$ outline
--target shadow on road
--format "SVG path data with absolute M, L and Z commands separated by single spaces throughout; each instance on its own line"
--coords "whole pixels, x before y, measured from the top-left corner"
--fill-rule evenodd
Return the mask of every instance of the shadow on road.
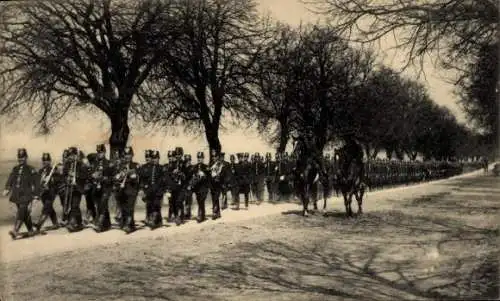
M 177 300 L 190 297 L 197 299 L 207 298 L 214 300 L 225 295 L 250 294 L 262 295 L 281 294 L 285 300 L 305 300 L 300 296 L 310 296 L 309 300 L 323 300 L 332 296 L 361 300 L 411 300 L 415 299 L 498 298 L 498 251 L 493 244 L 498 236 L 497 230 L 472 227 L 451 219 L 436 219 L 431 217 L 407 215 L 400 211 L 369 213 L 354 219 L 347 219 L 341 214 L 334 214 L 327 217 L 317 214 L 305 219 L 298 216 L 287 216 L 286 227 L 295 229 L 299 233 L 307 226 L 310 233 L 302 239 L 286 242 L 275 239 L 268 239 L 254 243 L 242 243 L 227 249 L 222 253 L 208 254 L 202 258 L 180 254 L 168 255 L 168 245 L 162 250 L 147 250 L 135 256 L 135 260 L 118 264 L 110 262 L 104 264 L 98 277 L 81 273 L 63 274 L 57 277 L 47 286 L 52 294 L 67 296 L 82 295 L 91 300 L 109 300 L 117 297 L 123 300 Z

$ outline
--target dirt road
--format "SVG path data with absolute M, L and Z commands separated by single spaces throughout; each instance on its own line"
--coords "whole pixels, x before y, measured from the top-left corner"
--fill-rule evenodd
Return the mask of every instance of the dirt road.
M 3 300 L 233 300 L 415 300 L 443 298 L 494 297 L 498 290 L 498 245 L 500 202 L 500 181 L 496 178 L 475 173 L 448 180 L 408 187 L 370 193 L 366 196 L 365 215 L 352 219 L 345 219 L 340 199 L 332 199 L 329 204 L 330 211 L 324 216 L 318 213 L 308 218 L 299 215 L 298 205 L 290 204 L 253 206 L 249 211 L 227 211 L 221 220 L 198 224 L 194 223 L 153 231 L 145 230 L 126 236 L 116 230 L 98 235 L 89 230 L 69 235 L 62 231 L 41 237 L 13 242 L 2 237 L 2 254 L 1 274 L 4 279 Z

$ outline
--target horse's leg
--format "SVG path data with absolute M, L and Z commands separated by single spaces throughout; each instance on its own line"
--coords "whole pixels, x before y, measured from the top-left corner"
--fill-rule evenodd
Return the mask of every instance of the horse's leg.
M 360 215 L 363 213 L 362 207 L 363 197 L 364 192 L 363 191 L 359 191 L 355 193 L 355 197 L 357 201 L 358 205 L 358 210 L 357 214 Z
M 309 198 L 307 192 L 307 188 L 301 184 L 297 186 L 301 186 L 299 189 L 299 195 L 302 200 L 303 206 L 303 216 L 307 217 L 308 215 L 308 208 Z
M 344 199 L 344 203 L 346 212 L 346 215 L 349 216 L 349 210 L 350 206 L 349 201 L 349 197 L 347 191 L 342 190 L 342 194 Z

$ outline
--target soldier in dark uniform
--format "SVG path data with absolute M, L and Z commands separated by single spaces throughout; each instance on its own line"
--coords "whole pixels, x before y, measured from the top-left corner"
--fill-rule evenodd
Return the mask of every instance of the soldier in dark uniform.
M 184 219 L 190 220 L 192 216 L 192 212 L 193 194 L 192 187 L 190 186 L 190 182 L 192 179 L 194 166 L 192 164 L 192 159 L 190 154 L 186 154 L 184 157 L 184 163 L 183 170 L 185 177 L 183 188 L 184 192 Z
M 52 229 L 57 229 L 59 225 L 58 222 L 57 215 L 54 209 L 53 204 L 57 195 L 56 190 L 55 173 L 56 165 L 52 166 L 51 157 L 49 153 L 43 153 L 42 158 L 42 167 L 38 173 L 40 176 L 40 192 L 37 194 L 40 196 L 43 206 L 42 212 L 38 222 L 34 225 L 38 233 L 49 216 L 53 225 Z
M 68 149 L 64 149 L 61 159 L 62 159 L 60 163 L 56 164 L 56 172 L 54 180 L 56 188 L 56 192 L 60 202 L 62 208 L 64 209 L 64 205 L 66 192 L 66 188 L 65 179 L 63 173 L 64 166 L 67 164 L 68 153 Z M 66 214 L 63 209 L 62 213 L 60 226 L 65 226 L 67 222 L 68 218 L 67 214 Z
M 269 201 L 273 201 L 275 196 L 274 175 L 275 165 L 273 161 L 272 160 L 272 156 L 270 152 L 266 153 L 266 160 L 264 164 L 265 174 L 265 180 L 266 188 L 268 195 L 268 199 Z
M 20 228 L 23 223 L 26 225 L 28 232 L 30 236 L 34 234 L 33 229 L 33 225 L 31 217 L 31 207 L 32 201 L 38 199 L 39 183 L 39 177 L 35 168 L 27 164 L 28 155 L 26 149 L 20 148 L 17 153 L 18 163 L 12 170 L 8 178 L 3 195 L 4 196 L 10 195 L 9 201 L 17 205 L 17 210 L 16 218 L 13 230 L 9 232 L 13 240 L 16 239 Z
M 170 150 L 167 152 L 167 156 L 168 162 L 163 165 L 163 178 L 162 182 L 164 183 L 167 197 L 168 201 L 168 210 L 167 221 L 172 223 L 175 208 L 171 193 L 173 188 L 173 183 L 172 176 L 171 172 L 173 171 L 173 167 L 175 163 L 175 157 L 174 155 L 175 151 Z
M 84 221 L 86 223 L 92 223 L 96 220 L 97 214 L 96 200 L 93 197 L 92 186 L 92 182 L 90 177 L 84 187 L 84 193 L 86 208 L 87 209 L 86 214 Z M 92 153 L 87 155 L 87 162 L 84 164 L 87 168 L 89 176 L 92 173 L 92 167 L 95 163 L 97 159 L 97 153 Z
M 236 158 L 234 154 L 231 154 L 229 163 L 228 163 L 227 167 L 223 168 L 222 172 L 222 176 L 224 185 L 231 193 L 232 206 L 239 202 L 239 182 L 240 178 L 239 173 L 240 172 L 239 163 L 236 162 Z M 223 203 L 223 208 L 227 208 L 227 203 Z M 240 161 L 241 159 L 241 154 L 238 154 Z
M 106 148 L 104 144 L 100 144 L 96 146 L 96 159 L 92 162 L 90 167 L 91 197 L 96 206 L 96 221 L 94 231 L 99 232 L 108 231 L 111 227 L 111 220 L 109 210 L 109 200 L 111 196 L 113 187 L 113 178 L 115 174 L 117 166 L 111 161 L 106 158 Z
M 198 152 L 197 157 L 197 164 L 193 166 L 191 182 L 188 188 L 194 192 L 196 199 L 198 207 L 197 221 L 202 222 L 206 220 L 205 203 L 208 194 L 209 188 L 209 175 L 208 166 L 204 162 L 204 152 Z
M 121 215 L 121 206 L 117 200 L 116 199 L 116 191 L 114 191 L 115 186 L 114 183 L 114 179 L 113 182 L 113 186 L 112 184 L 113 190 L 112 188 L 111 198 L 115 207 L 115 211 L 114 218 L 116 222 L 116 223 L 120 224 L 121 220 L 122 220 Z M 118 170 L 122 163 L 122 156 L 118 150 L 113 150 L 111 156 L 110 155 L 110 160 L 112 164 L 114 167 L 114 171 L 113 178 L 115 177 L 118 172 Z
M 165 188 L 165 181 L 164 168 L 159 164 L 160 158 L 160 154 L 157 150 L 150 153 L 150 162 L 142 166 L 140 172 L 140 176 L 141 186 L 144 192 L 144 199 L 146 203 L 146 210 L 147 214 L 145 224 L 152 229 L 155 229 L 162 226 L 162 219 L 161 210 Z
M 174 152 L 175 160 L 170 167 L 169 173 L 171 196 L 170 204 L 172 209 L 168 213 L 173 215 L 168 218 L 175 218 L 176 225 L 180 225 L 184 220 L 184 203 L 185 199 L 184 186 L 186 182 L 185 170 L 182 158 L 184 154 L 182 147 L 176 147 Z
M 244 153 L 241 157 L 241 161 L 238 162 L 237 174 L 238 180 L 238 192 L 235 205 L 237 210 L 239 207 L 239 194 L 243 194 L 245 199 L 245 208 L 248 209 L 250 195 L 252 167 L 249 161 L 249 153 Z
M 276 161 L 275 174 L 275 183 L 277 184 L 278 196 L 278 201 L 282 200 L 284 198 L 286 199 L 288 195 L 289 187 L 289 176 L 290 172 L 288 169 L 289 165 L 285 158 L 281 158 L 281 155 L 277 154 L 276 153 L 277 163 Z
M 80 208 L 81 199 L 84 192 L 84 187 L 88 179 L 88 169 L 82 162 L 80 153 L 76 147 L 70 147 L 68 150 L 68 155 L 67 162 L 63 168 L 63 176 L 65 180 L 65 210 L 68 214 L 69 221 L 67 227 L 68 231 L 73 232 L 79 231 L 83 229 L 82 220 L 82 216 Z
M 227 209 L 228 207 L 228 194 L 230 193 L 231 189 L 229 184 L 228 184 L 230 180 L 230 173 L 229 164 L 230 163 L 225 160 L 225 154 L 226 153 L 222 152 L 220 154 L 222 164 L 222 168 L 221 185 L 221 189 L 219 199 L 221 200 L 222 204 L 222 210 Z
M 115 196 L 118 204 L 120 204 L 122 214 L 121 215 L 120 226 L 127 234 L 136 231 L 134 216 L 136 201 L 140 187 L 139 182 L 139 173 L 140 165 L 132 160 L 134 153 L 132 147 L 126 147 L 124 150 L 122 163 L 119 168 L 118 172 L 115 176 Z
M 225 166 L 222 153 L 214 157 L 216 158 L 213 163 L 210 167 L 210 180 L 211 184 L 210 186 L 212 202 L 212 211 L 213 213 L 212 218 L 213 220 L 217 219 L 221 217 L 220 203 L 219 198 L 221 194 L 223 186 L 223 182 L 222 173 L 223 169 Z
M 266 174 L 265 167 L 263 160 L 259 153 L 254 154 L 254 160 L 252 163 L 252 171 L 253 175 L 252 192 L 256 202 L 259 204 L 263 201 L 263 194 Z
M 147 149 L 144 154 L 145 162 L 146 164 L 150 162 L 151 160 L 151 156 L 153 152 L 153 150 Z

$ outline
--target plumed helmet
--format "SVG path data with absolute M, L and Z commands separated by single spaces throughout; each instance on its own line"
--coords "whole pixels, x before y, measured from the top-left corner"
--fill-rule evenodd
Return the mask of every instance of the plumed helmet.
M 183 148 L 181 147 L 176 147 L 175 150 L 175 155 L 178 156 L 183 156 L 184 154 Z
M 17 158 L 21 159 L 23 158 L 27 158 L 28 156 L 27 152 L 25 148 L 19 148 L 17 151 Z
M 68 150 L 68 155 L 78 155 L 78 148 L 73 146 L 74 147 L 69 147 Z
M 125 155 L 129 155 L 133 156 L 134 154 L 133 148 L 130 146 L 128 146 L 124 148 L 124 150 L 123 154 Z
M 151 159 L 159 159 L 160 157 L 160 152 L 157 150 L 150 150 L 150 153 L 149 154 Z
M 51 157 L 50 153 L 43 153 L 42 156 L 42 161 L 51 161 Z
M 106 148 L 104 144 L 98 144 L 96 147 L 96 152 L 101 153 L 106 152 Z

